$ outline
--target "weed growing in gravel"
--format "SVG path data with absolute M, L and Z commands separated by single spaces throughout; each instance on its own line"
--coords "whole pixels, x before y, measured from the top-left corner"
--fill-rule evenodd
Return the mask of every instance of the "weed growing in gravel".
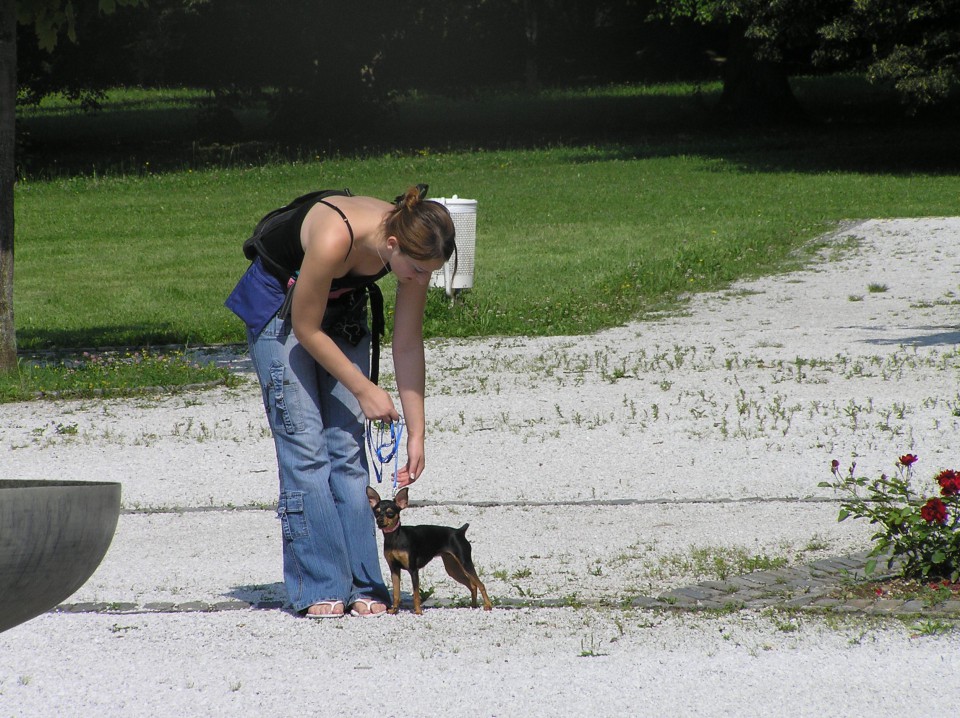
M 888 354 L 854 355 L 839 353 L 830 358 L 797 356 L 781 359 L 749 353 L 724 352 L 710 346 L 648 346 L 628 350 L 616 343 L 587 348 L 576 342 L 556 342 L 534 352 L 501 352 L 498 345 L 466 351 L 444 369 L 430 374 L 430 394 L 492 393 L 490 376 L 497 375 L 497 393 L 509 396 L 516 392 L 542 392 L 550 401 L 512 402 L 508 411 L 494 402 L 489 412 L 468 416 L 462 412 L 431 416 L 430 432 L 465 433 L 493 431 L 518 435 L 525 444 L 561 438 L 566 430 L 614 432 L 625 436 L 668 428 L 698 440 L 764 440 L 810 434 L 811 423 L 824 427 L 813 445 L 829 448 L 838 432 L 862 434 L 880 432 L 910 446 L 920 409 L 938 414 L 931 417 L 935 430 L 941 431 L 950 417 L 960 418 L 960 393 L 954 397 L 930 396 L 919 406 L 900 400 L 887 403 L 870 396 L 824 399 L 795 391 L 796 386 L 826 385 L 839 380 L 865 380 L 895 383 L 933 373 L 960 374 L 960 351 L 903 346 Z M 581 393 L 561 390 L 588 384 L 605 397 L 602 410 L 585 411 Z M 708 372 L 728 375 L 708 390 L 696 377 Z M 612 384 L 624 388 L 613 393 L 603 391 Z
M 606 653 L 599 651 L 595 636 L 591 635 L 588 642 L 586 639 L 581 639 L 581 651 L 579 655 L 581 657 L 599 657 L 609 655 Z
M 815 534 L 807 543 L 803 548 L 803 551 L 808 552 L 824 551 L 830 548 L 829 542 L 822 538 L 819 534 Z
M 821 384 L 827 382 L 832 374 L 845 378 L 878 377 L 886 381 L 898 380 L 908 371 L 919 369 L 952 370 L 960 366 L 960 350 L 918 352 L 917 347 L 903 347 L 892 353 L 865 357 L 855 357 L 839 354 L 831 359 L 798 357 L 788 360 L 763 358 L 737 352 L 720 355 L 714 346 L 685 346 L 641 348 L 624 352 L 622 347 L 615 345 L 584 351 L 575 343 L 560 343 L 531 356 L 513 353 L 506 354 L 496 345 L 480 353 L 464 357 L 460 363 L 429 374 L 430 394 L 437 395 L 510 392 L 507 386 L 489 387 L 489 377 L 495 374 L 524 388 L 581 386 L 589 374 L 608 384 L 630 381 L 650 381 L 664 392 L 670 391 L 682 376 L 721 369 L 734 373 L 749 370 L 769 372 L 773 384 L 785 382 Z
M 139 626 L 133 625 L 123 625 L 115 623 L 109 629 L 111 633 L 118 634 L 123 634 L 129 631 L 134 630 L 139 630 Z
M 560 598 L 559 605 L 570 608 L 579 609 L 583 607 L 583 602 L 576 593 L 571 593 Z
M 914 624 L 910 627 L 913 632 L 910 637 L 917 638 L 941 635 L 955 631 L 958 627 L 956 622 L 947 621 L 939 619 L 924 619 Z
M 798 632 L 801 628 L 802 617 L 797 614 L 792 614 L 786 611 L 781 610 L 764 612 L 762 615 L 769 617 L 774 627 L 779 631 L 785 633 L 789 633 Z
M 787 566 L 788 560 L 784 557 L 771 557 L 765 554 L 753 554 L 743 547 L 691 547 L 689 554 L 673 554 L 662 557 L 657 566 L 651 568 L 651 576 L 665 578 L 676 574 L 691 575 L 697 579 L 711 579 L 724 580 L 732 576 L 760 570 L 771 570 Z

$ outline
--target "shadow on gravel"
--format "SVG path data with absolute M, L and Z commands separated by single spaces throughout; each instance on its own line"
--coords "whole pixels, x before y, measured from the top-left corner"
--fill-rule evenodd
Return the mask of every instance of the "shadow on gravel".
M 930 346 L 960 345 L 960 327 L 917 327 L 917 329 L 948 329 L 952 331 L 943 331 L 930 334 L 910 336 L 895 338 L 880 338 L 867 340 L 868 344 L 879 345 Z
M 286 603 L 286 592 L 283 582 L 238 586 L 227 592 L 223 596 L 247 603 L 253 606 L 274 604 L 277 602 Z

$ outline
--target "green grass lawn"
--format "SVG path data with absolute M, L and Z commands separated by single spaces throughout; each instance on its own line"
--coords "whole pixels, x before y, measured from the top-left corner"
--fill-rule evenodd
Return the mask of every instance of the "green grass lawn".
M 769 130 L 712 127 L 703 119 L 704 87 L 667 86 L 548 91 L 532 97 L 507 93 L 456 100 L 409 96 L 396 109 L 397 148 L 342 155 L 297 149 L 297 159 L 196 163 L 187 146 L 161 137 L 154 143 L 129 142 L 138 152 L 132 159 L 119 150 L 130 171 L 103 156 L 105 171 L 66 172 L 51 164 L 16 185 L 16 324 L 20 349 L 243 342 L 242 325 L 221 303 L 247 265 L 239 247 L 261 214 L 305 191 L 332 186 L 390 199 L 413 182 L 429 182 L 432 196 L 457 195 L 478 200 L 475 284 L 453 307 L 437 289 L 428 309 L 427 334 L 433 336 L 578 334 L 616 325 L 673 304 L 687 293 L 717 288 L 738 278 L 779 271 L 808 255 L 812 240 L 846 219 L 954 214 L 960 194 L 953 126 L 942 122 L 858 119 Z M 158 120 L 192 110 L 195 94 L 159 96 L 154 107 L 143 96 L 119 94 L 113 111 L 109 100 L 99 118 L 107 134 L 127 124 L 142 137 L 151 117 L 180 134 L 189 123 Z M 54 103 L 25 115 L 33 139 L 68 144 L 70 128 L 86 137 L 96 129 L 86 116 L 72 116 Z M 827 105 L 823 86 L 811 80 L 796 87 L 814 109 Z M 882 99 L 864 92 L 864 108 L 883 107 Z M 383 283 L 389 306 L 392 293 L 389 278 Z M 462 148 L 475 135 L 474 149 Z

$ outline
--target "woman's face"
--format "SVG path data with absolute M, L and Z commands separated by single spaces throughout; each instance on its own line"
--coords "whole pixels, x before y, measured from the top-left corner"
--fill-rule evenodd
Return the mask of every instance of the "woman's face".
M 416 260 L 397 250 L 391 261 L 391 268 L 399 282 L 413 282 L 423 285 L 429 282 L 433 272 L 441 269 L 444 263 L 443 259 Z
M 406 254 L 395 244 L 391 247 L 389 241 L 387 246 L 391 248 L 390 267 L 400 282 L 412 282 L 423 285 L 429 282 L 433 272 L 442 268 L 445 261 L 441 258 L 423 260 L 415 259 Z

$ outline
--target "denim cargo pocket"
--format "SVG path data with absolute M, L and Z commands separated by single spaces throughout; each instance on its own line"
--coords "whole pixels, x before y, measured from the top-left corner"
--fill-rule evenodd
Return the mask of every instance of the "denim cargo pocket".
M 287 434 L 293 434 L 301 432 L 305 429 L 298 392 L 298 385 L 285 380 L 286 368 L 284 364 L 275 361 L 270 368 L 271 402 L 277 415 L 275 422 L 277 428 L 282 427 Z
M 308 532 L 306 520 L 304 514 L 304 492 L 300 491 L 281 492 L 278 504 L 277 515 L 281 522 L 282 532 L 285 539 L 293 540 L 307 536 Z

